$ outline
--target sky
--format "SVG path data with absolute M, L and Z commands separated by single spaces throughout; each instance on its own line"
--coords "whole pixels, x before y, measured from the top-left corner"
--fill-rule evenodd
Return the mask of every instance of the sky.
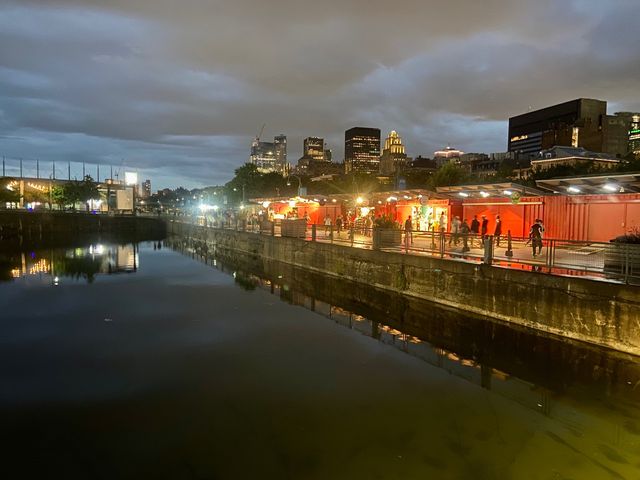
M 608 111 L 640 111 L 640 48 L 637 37 L 640 0 L 623 0 L 315 0 L 0 0 L 0 149 L 9 170 L 17 168 L 17 158 L 24 158 L 24 169 L 30 172 L 38 158 L 45 177 L 53 162 L 84 162 L 91 173 L 97 164 L 114 165 L 115 171 L 136 170 L 156 188 L 183 186 L 192 188 L 225 183 L 233 177 L 233 170 L 247 161 L 252 139 L 265 123 L 263 141 L 281 133 L 288 135 L 288 161 L 295 163 L 302 153 L 302 139 L 308 136 L 324 137 L 338 162 L 344 158 L 344 130 L 354 126 L 370 126 L 400 132 L 410 156 L 432 156 L 434 151 L 449 144 L 468 152 L 498 152 L 506 150 L 508 117 L 583 96 L 609 101 Z

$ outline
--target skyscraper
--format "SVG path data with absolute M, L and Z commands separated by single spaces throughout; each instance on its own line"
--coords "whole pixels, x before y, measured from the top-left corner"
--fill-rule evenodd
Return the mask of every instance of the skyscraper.
M 311 157 L 314 161 L 324 161 L 324 139 L 319 137 L 306 137 L 303 142 L 304 151 L 303 156 Z
M 392 130 L 389 134 L 385 141 L 384 149 L 380 158 L 380 173 L 383 175 L 392 175 L 404 169 L 407 165 L 407 158 L 404 145 L 401 138 L 395 130 Z
M 345 132 L 345 173 L 357 172 L 378 173 L 380 160 L 380 129 L 364 127 L 353 127 Z
M 151 196 L 151 181 L 148 179 L 142 183 L 142 195 L 145 199 Z
M 287 159 L 287 140 L 285 135 L 274 136 L 274 142 L 266 142 L 260 141 L 259 137 L 255 137 L 252 143 L 249 163 L 256 165 L 259 171 L 264 173 L 275 172 L 286 174 L 288 170 Z
M 287 153 L 287 139 L 286 135 L 282 134 L 275 137 L 274 136 L 275 155 L 276 171 L 284 175 L 288 172 Z

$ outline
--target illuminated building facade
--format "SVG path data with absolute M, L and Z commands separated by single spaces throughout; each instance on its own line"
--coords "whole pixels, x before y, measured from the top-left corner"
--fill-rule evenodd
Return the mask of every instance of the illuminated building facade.
M 635 114 L 632 118 L 629 133 L 629 151 L 637 155 L 640 155 L 640 114 Z
M 287 139 L 285 135 L 279 135 L 274 138 L 274 142 L 262 142 L 257 136 L 252 143 L 249 163 L 256 165 L 259 171 L 263 173 L 276 172 L 284 175 L 288 172 L 287 153 Z
M 395 130 L 390 132 L 385 141 L 384 149 L 380 158 L 380 173 L 383 175 L 392 175 L 403 170 L 407 167 L 408 160 L 402 140 Z
M 284 175 L 288 172 L 287 151 L 287 137 L 282 134 L 274 137 L 274 141 L 275 163 L 276 171 Z
M 353 127 L 345 132 L 345 173 L 357 172 L 378 173 L 380 161 L 380 129 L 364 127 Z
M 607 115 L 607 101 L 581 98 L 513 117 L 509 118 L 509 128 L 508 151 L 516 153 L 526 158 L 536 157 L 540 151 L 548 149 L 554 146 L 580 147 L 593 152 L 608 153 L 620 157 L 629 152 L 629 132 L 634 113 L 620 112 L 613 115 Z
M 148 179 L 142 183 L 142 196 L 145 198 L 149 198 L 151 195 L 151 181 Z
M 459 164 L 461 156 L 464 155 L 464 152 L 452 147 L 448 146 L 441 150 L 434 152 L 434 160 L 436 161 L 436 165 L 439 167 L 443 166 L 444 164 L 451 163 Z
M 309 157 L 316 161 L 325 161 L 324 148 L 324 139 L 317 137 L 306 137 L 303 142 L 304 156 Z

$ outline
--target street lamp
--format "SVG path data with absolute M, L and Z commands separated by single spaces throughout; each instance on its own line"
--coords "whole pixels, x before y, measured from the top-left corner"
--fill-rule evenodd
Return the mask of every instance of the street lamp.
M 296 175 L 288 175 L 287 178 L 287 186 L 291 186 L 291 183 L 289 179 L 292 177 L 296 178 L 298 181 L 298 188 L 297 195 L 300 196 L 302 187 L 301 184 L 301 178 Z

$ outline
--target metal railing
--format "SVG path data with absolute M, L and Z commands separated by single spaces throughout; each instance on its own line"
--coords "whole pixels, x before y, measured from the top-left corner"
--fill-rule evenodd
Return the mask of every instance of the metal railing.
M 533 245 L 530 239 L 520 237 L 465 234 L 455 234 L 446 232 L 411 230 L 387 230 L 358 226 L 337 227 L 333 225 L 304 224 L 296 229 L 284 228 L 281 221 L 259 223 L 233 219 L 206 223 L 191 217 L 171 217 L 171 221 L 194 223 L 210 228 L 238 230 L 262 235 L 294 237 L 313 242 L 337 244 L 352 247 L 443 258 L 560 275 L 586 276 L 640 285 L 640 245 L 554 239 L 543 239 Z

